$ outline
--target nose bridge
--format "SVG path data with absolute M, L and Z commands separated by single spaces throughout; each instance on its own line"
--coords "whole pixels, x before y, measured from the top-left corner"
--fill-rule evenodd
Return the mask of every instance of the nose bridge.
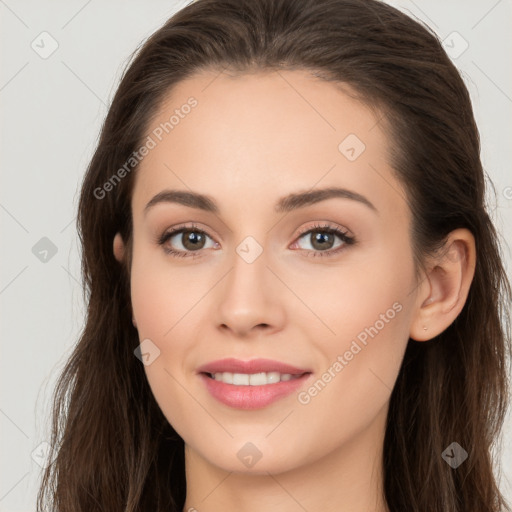
M 248 235 L 236 246 L 234 252 L 230 258 L 230 270 L 221 289 L 221 295 L 219 299 L 219 324 L 224 324 L 240 334 L 244 331 L 249 331 L 252 327 L 262 324 L 275 328 L 279 327 L 283 317 L 283 301 L 277 299 L 280 295 L 276 278 L 267 266 L 270 262 L 269 249 L 265 247 L 252 236 Z
M 268 248 L 266 248 L 251 235 L 247 235 L 234 249 L 234 253 L 230 259 L 231 272 L 227 277 L 227 294 L 234 294 L 242 302 L 249 304 L 248 299 L 252 300 L 261 300 L 267 280 L 269 272 L 267 266 L 269 262 Z

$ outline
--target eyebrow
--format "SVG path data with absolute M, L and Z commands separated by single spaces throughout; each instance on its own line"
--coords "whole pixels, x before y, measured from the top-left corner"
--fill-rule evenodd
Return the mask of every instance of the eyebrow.
M 290 194 L 279 199 L 274 208 L 275 213 L 285 213 L 333 198 L 338 198 L 347 199 L 359 202 L 374 211 L 378 213 L 377 208 L 365 197 L 355 192 L 343 188 L 331 187 L 330 188 L 318 189 L 305 192 L 299 192 Z M 144 211 L 144 215 L 157 204 L 162 203 L 175 203 L 216 214 L 220 214 L 220 209 L 214 199 L 210 196 L 194 192 L 178 190 L 170 190 L 166 189 L 155 195 L 146 205 Z

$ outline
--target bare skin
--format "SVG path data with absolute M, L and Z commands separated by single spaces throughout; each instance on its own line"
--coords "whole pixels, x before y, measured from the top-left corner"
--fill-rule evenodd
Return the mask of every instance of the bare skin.
M 314 511 L 387 512 L 382 489 L 382 450 L 389 400 L 409 337 L 423 343 L 448 328 L 463 307 L 474 272 L 476 246 L 469 230 L 454 230 L 446 242 L 447 253 L 428 261 L 428 271 L 416 281 L 410 235 L 411 214 L 404 200 L 405 192 L 386 161 L 388 144 L 393 144 L 382 131 L 375 114 L 333 86 L 300 71 L 249 74 L 237 77 L 218 72 L 203 72 L 182 82 L 172 91 L 148 130 L 148 135 L 192 96 L 199 102 L 146 156 L 137 172 L 132 204 L 134 245 L 131 272 L 131 294 L 134 319 L 141 340 L 150 339 L 161 353 L 144 371 L 162 412 L 185 442 L 187 489 L 184 511 Z M 227 406 L 211 396 L 197 374 L 197 367 L 226 356 L 247 360 L 263 357 L 310 369 L 313 374 L 303 388 L 259 410 L 244 410 Z M 348 197 L 334 197 L 284 213 L 273 209 L 281 196 L 329 187 L 344 188 L 365 198 L 368 203 Z M 145 211 L 146 204 L 164 188 L 208 194 L 220 208 L 217 213 L 163 201 Z M 204 243 L 192 247 L 181 232 L 159 246 L 157 239 L 169 229 L 183 225 L 203 233 Z M 355 239 L 351 245 L 335 234 L 320 247 L 306 231 L 325 224 Z M 262 457 L 250 468 L 236 455 L 250 442 L 257 447 Z M 116 234 L 113 253 L 120 262 L 125 256 L 124 241 Z M 355 138 L 340 151 L 338 145 L 351 133 L 366 145 L 359 155 Z M 353 343 L 367 328 L 373 333 L 355 354 Z M 237 249 L 241 246 L 253 256 L 259 247 L 261 254 L 249 263 Z M 329 382 L 316 393 L 308 390 L 319 379 Z M 165 252 L 165 246 L 189 255 L 181 258 Z M 346 363 L 340 372 L 333 368 L 340 355 Z

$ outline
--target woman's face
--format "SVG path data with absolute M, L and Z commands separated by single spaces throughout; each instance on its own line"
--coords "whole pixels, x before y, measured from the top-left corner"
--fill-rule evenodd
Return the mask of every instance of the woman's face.
M 189 456 L 228 471 L 283 472 L 343 453 L 348 458 L 357 444 L 364 443 L 374 451 L 382 445 L 388 402 L 399 370 L 418 303 L 410 235 L 411 214 L 405 202 L 405 192 L 392 173 L 386 154 L 393 141 L 386 138 L 374 114 L 338 89 L 300 70 L 230 77 L 227 73 L 203 73 L 181 82 L 171 93 L 147 132 L 145 155 L 137 172 L 132 201 L 134 237 L 131 276 L 131 299 L 149 383 L 162 412 L 186 443 Z M 225 381 L 216 381 L 200 371 L 206 364 L 228 358 L 249 362 L 259 358 L 272 361 L 266 366 L 231 367 L 221 363 L 215 368 Z M 288 380 L 289 369 L 277 367 L 279 362 L 295 367 L 298 373 Z M 321 194 L 323 189 L 340 189 L 339 194 Z M 166 237 L 172 229 L 190 229 Z M 195 199 L 197 193 L 208 197 L 207 201 Z M 172 190 L 190 195 L 172 196 Z

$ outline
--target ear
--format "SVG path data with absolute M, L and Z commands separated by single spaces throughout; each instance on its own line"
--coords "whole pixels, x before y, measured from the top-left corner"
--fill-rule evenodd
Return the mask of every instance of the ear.
M 435 337 L 449 327 L 462 310 L 467 298 L 475 270 L 476 258 L 475 240 L 471 232 L 467 229 L 462 228 L 453 231 L 449 234 L 439 256 L 434 257 L 428 264 L 428 270 L 419 287 L 417 302 L 410 329 L 410 338 L 419 341 L 426 341 Z
M 122 262 L 124 258 L 125 249 L 125 245 L 120 233 L 118 232 L 115 236 L 113 242 L 113 252 L 115 257 L 117 261 Z

